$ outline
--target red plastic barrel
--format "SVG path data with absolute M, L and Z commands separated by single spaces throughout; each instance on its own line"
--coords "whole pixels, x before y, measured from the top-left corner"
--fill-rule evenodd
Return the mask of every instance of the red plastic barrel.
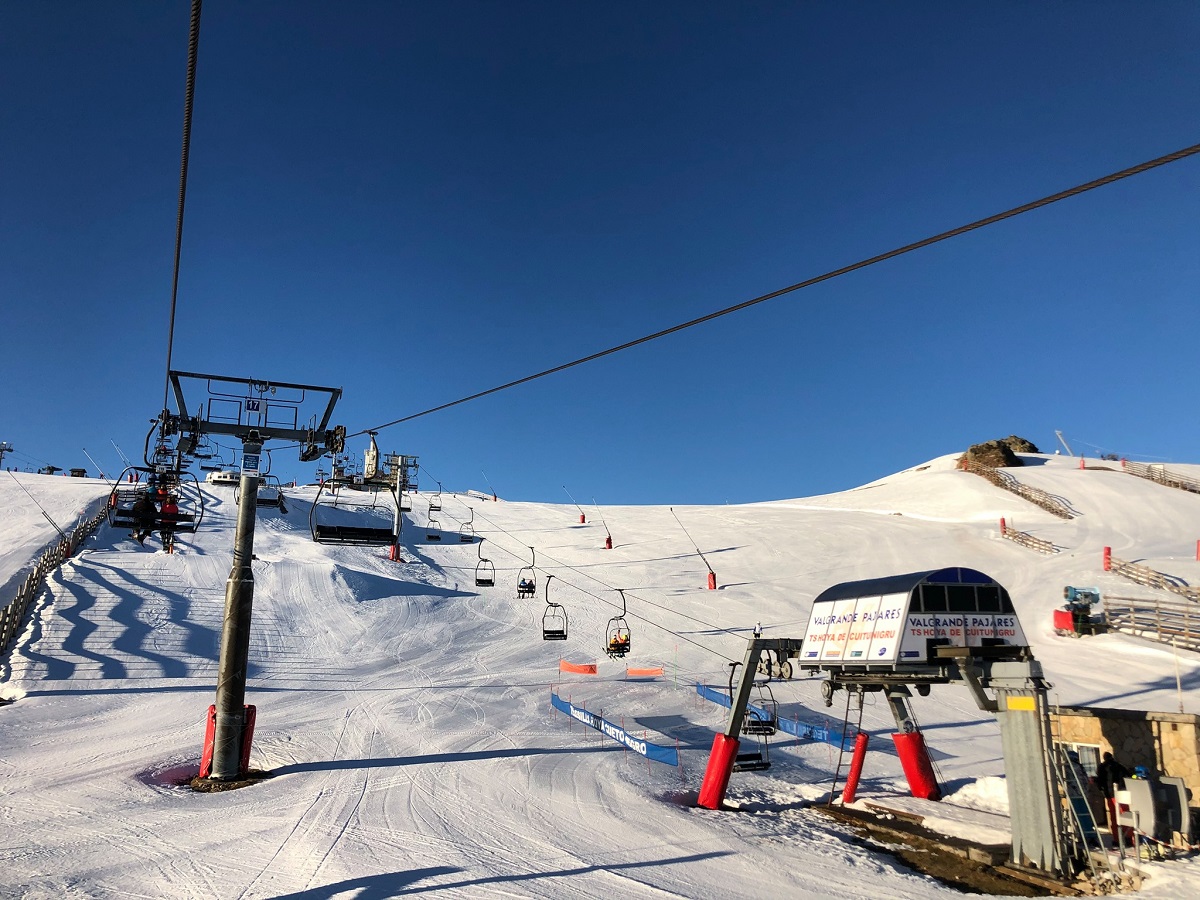
M 918 799 L 941 800 L 941 795 L 922 733 L 918 731 L 910 733 L 894 733 L 893 737 L 912 795 Z

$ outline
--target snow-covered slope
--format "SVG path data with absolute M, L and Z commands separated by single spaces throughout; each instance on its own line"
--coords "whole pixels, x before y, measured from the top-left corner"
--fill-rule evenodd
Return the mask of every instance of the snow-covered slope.
M 1071 460 L 1039 457 L 1015 476 L 1068 499 L 1080 516 L 1065 522 L 955 467 L 948 456 L 855 490 L 821 497 L 738 506 L 674 508 L 717 573 L 720 590 L 707 591 L 705 565 L 666 507 L 605 507 L 602 512 L 615 548 L 603 549 L 605 530 L 570 507 L 443 495 L 442 542 L 425 542 L 426 500 L 405 518 L 405 563 L 391 563 L 380 549 L 314 545 L 306 527 L 312 488 L 289 492 L 289 514 L 262 509 L 257 528 L 249 701 L 259 708 L 252 763 L 277 775 L 261 785 L 225 794 L 200 796 L 173 784 L 196 767 L 215 669 L 236 508 L 231 490 L 211 492 L 205 527 L 168 556 L 105 527 L 55 575 L 3 671 L 5 695 L 20 698 L 1 709 L 0 895 L 89 897 L 388 897 L 429 891 L 437 896 L 604 897 L 928 897 L 955 893 L 862 848 L 801 803 L 826 791 L 837 759 L 826 744 L 776 746 L 770 773 L 734 776 L 729 797 L 744 813 L 715 813 L 691 807 L 721 710 L 695 698 L 694 681 L 722 683 L 756 621 L 771 635 L 801 637 L 813 596 L 835 582 L 950 565 L 980 568 L 1006 585 L 1060 702 L 1175 710 L 1175 661 L 1169 649 L 1118 634 L 1081 641 L 1054 637 L 1049 621 L 1064 584 L 1116 586 L 1099 568 L 1103 545 L 1195 581 L 1200 499 L 1113 471 L 1079 470 Z M 997 727 L 960 689 L 942 688 L 915 703 L 945 783 L 979 797 L 1002 771 Z M 683 772 L 652 764 L 551 712 L 550 685 L 658 743 L 680 742 Z M 607 621 L 620 608 L 616 588 L 626 588 L 634 651 L 620 663 L 599 651 Z M 824 716 L 815 681 L 802 679 L 775 689 L 785 715 Z M 550 596 L 570 612 L 570 639 L 560 644 L 539 639 L 547 574 Z M 1044 558 L 999 537 L 999 516 L 1064 548 Z M 886 793 L 903 783 L 894 755 L 872 753 L 865 790 Z M 11 536 L 32 528 L 41 514 L 22 510 L 18 488 L 0 484 Z M 536 600 L 516 600 L 513 587 L 534 546 L 541 584 Z M 1197 709 L 1200 658 L 1180 653 L 1185 706 Z M 1200 888 L 1200 878 L 1165 873 L 1149 892 L 1163 897 Z M 68 479 L 42 479 L 45 502 L 79 507 Z M 473 572 L 481 552 L 497 566 L 496 587 L 475 588 Z M 867 709 L 864 728 L 890 734 L 891 717 L 881 703 Z M 598 676 L 560 676 L 559 659 L 598 663 Z M 625 664 L 665 667 L 658 680 L 626 680 Z M 458 542 L 458 524 L 472 518 L 483 545 Z M 0 547 L 3 564 L 15 568 L 23 551 L 14 538 Z

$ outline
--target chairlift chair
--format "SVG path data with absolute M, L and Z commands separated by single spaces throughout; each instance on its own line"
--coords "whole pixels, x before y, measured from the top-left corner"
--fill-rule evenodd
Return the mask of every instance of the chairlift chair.
M 471 517 L 468 521 L 461 524 L 459 531 L 459 543 L 473 543 L 476 537 L 473 526 L 473 516 L 474 512 L 473 507 L 469 507 L 471 513 Z
M 132 512 L 134 504 L 142 497 L 149 496 L 157 502 L 169 495 L 174 496 L 180 511 L 165 518 L 159 513 L 158 524 L 170 526 L 174 532 L 193 533 L 199 528 L 204 514 L 204 496 L 198 479 L 193 472 L 171 468 L 142 466 L 126 466 L 110 491 L 107 513 L 110 526 L 117 528 L 134 528 L 139 525 Z M 131 475 L 135 477 L 135 481 L 129 481 Z
M 479 560 L 475 570 L 475 585 L 478 587 L 491 587 L 495 585 L 495 568 L 493 562 L 482 555 L 482 547 L 485 540 L 481 539 L 478 545 Z
M 560 604 L 551 602 L 548 595 L 550 582 L 554 576 L 548 575 L 546 581 L 545 593 L 546 607 L 542 622 L 543 640 L 550 641 L 566 640 L 568 636 L 568 618 L 566 608 Z
M 617 659 L 623 658 L 631 650 L 631 633 L 625 618 L 626 610 L 626 600 L 623 589 L 618 589 L 622 602 L 622 612 L 609 620 L 606 632 L 605 652 L 612 658 Z
M 535 571 L 536 561 L 536 554 L 534 548 L 530 546 L 531 554 L 533 554 L 531 565 L 520 568 L 518 575 L 516 591 L 518 599 L 533 597 L 536 593 L 536 575 Z
M 778 707 L 768 682 L 756 682 L 754 686 L 756 696 L 754 702 L 748 705 L 743 719 L 742 734 L 767 736 L 774 735 L 778 729 Z
M 395 527 L 395 519 L 385 526 L 360 524 L 348 525 L 318 522 L 318 509 L 337 508 L 342 481 L 330 479 L 320 483 L 310 509 L 309 520 L 311 534 L 315 542 L 322 543 L 367 546 L 394 546 L 398 539 Z M 342 516 L 352 513 L 363 515 L 361 521 L 378 521 L 378 517 L 370 515 L 371 507 L 364 503 L 346 502 L 340 508 Z M 321 503 L 322 494 L 328 491 L 332 499 L 327 503 Z
M 440 522 L 433 516 L 434 509 L 431 505 L 427 519 L 426 538 L 427 542 L 440 542 L 442 539 Z
M 442 509 L 442 501 L 441 497 L 442 491 L 441 483 L 438 481 L 438 492 L 430 497 L 429 504 L 430 512 L 441 511 Z

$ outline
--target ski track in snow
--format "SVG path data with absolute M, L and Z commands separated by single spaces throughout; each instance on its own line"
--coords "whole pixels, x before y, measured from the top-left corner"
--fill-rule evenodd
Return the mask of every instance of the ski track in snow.
M 604 527 L 579 523 L 576 508 L 443 495 L 442 543 L 425 542 L 425 498 L 405 518 L 403 564 L 391 563 L 379 548 L 319 546 L 310 541 L 306 522 L 313 489 L 289 491 L 289 514 L 264 508 L 258 517 L 248 701 L 259 706 L 252 764 L 277 775 L 245 790 L 205 796 L 175 785 L 198 765 L 206 708 L 212 702 L 236 507 L 230 490 L 209 489 L 205 526 L 168 556 L 105 526 L 49 580 L 1 672 L 15 702 L 0 711 L 0 895 L 22 897 L 295 898 L 435 896 L 470 897 L 953 897 L 954 892 L 897 864 L 808 807 L 829 788 L 838 753 L 829 745 L 776 741 L 771 772 L 733 776 L 728 797 L 742 811 L 713 813 L 691 806 L 723 710 L 694 696 L 694 679 L 721 686 L 756 621 L 771 635 L 802 637 L 812 597 L 839 581 L 952 565 L 977 567 L 1005 583 L 1060 702 L 1176 710 L 1171 649 L 1117 634 L 1077 642 L 1053 636 L 1049 617 L 1067 583 L 1137 596 L 1139 590 L 1099 571 L 1102 546 L 1200 584 L 1200 566 L 1189 555 L 1200 529 L 1200 499 L 1112 471 L 1085 470 L 1056 457 L 1013 472 L 1021 481 L 1066 498 L 1079 515 L 1065 522 L 954 467 L 948 456 L 843 494 L 741 506 L 676 508 L 718 574 L 719 591 L 705 591 L 706 567 L 664 507 L 605 507 L 615 548 L 603 551 Z M 998 726 L 959 688 L 913 699 L 943 781 L 955 788 L 1002 775 Z M 656 742 L 680 741 L 683 773 L 647 761 L 549 708 L 550 686 Z M 0 581 L 37 556 L 50 528 L 15 485 L 0 485 L 10 515 L 0 534 Z M 21 476 L 40 503 L 65 518 L 108 492 L 96 481 Z M 814 679 L 776 686 L 782 716 L 841 723 L 842 708 L 824 709 Z M 627 661 L 609 661 L 600 650 L 607 621 L 620 610 L 616 587 L 626 588 L 635 647 Z M 894 753 L 872 752 L 860 795 L 893 796 L 904 787 Z M 549 598 L 568 607 L 571 639 L 560 644 L 540 641 L 545 577 L 554 574 Z M 1200 890 L 1200 875 L 1157 867 L 1144 895 L 1168 897 Z M 495 588 L 473 586 L 479 545 L 458 542 L 458 525 L 471 518 L 497 571 Z M 998 537 L 998 517 L 1064 548 L 1043 558 Z M 539 595 L 517 601 L 513 586 L 532 544 L 538 549 Z M 870 697 L 862 722 L 883 749 L 893 727 L 885 703 Z M 1003 816 L 942 804 L 948 827 L 980 829 Z M 1185 704 L 1196 707 L 1200 659 L 1180 652 Z M 667 668 L 663 679 L 626 681 L 624 663 Z M 558 658 L 599 664 L 596 677 L 560 674 Z M 321 511 L 347 521 L 353 511 Z

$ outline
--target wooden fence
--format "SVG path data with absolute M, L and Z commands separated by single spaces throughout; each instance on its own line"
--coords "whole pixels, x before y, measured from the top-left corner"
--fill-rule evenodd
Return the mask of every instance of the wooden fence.
M 1105 621 L 1109 630 L 1122 632 L 1192 650 L 1200 650 L 1200 605 L 1191 602 L 1171 599 L 1157 600 L 1106 596 L 1103 599 Z
M 0 658 L 7 654 L 12 640 L 19 633 L 29 603 L 39 592 L 43 586 L 46 575 L 73 554 L 87 537 L 107 518 L 107 511 L 103 508 L 90 518 L 79 523 L 72 532 L 46 549 L 17 590 L 15 595 L 0 612 Z
M 1156 588 L 1176 594 L 1193 603 L 1200 604 L 1200 588 L 1189 586 L 1181 578 L 1163 573 L 1149 567 L 1112 557 L 1110 549 L 1106 547 L 1104 551 L 1104 559 L 1103 568 L 1128 580 L 1144 586 Z
M 1022 484 L 1016 478 L 1006 471 L 969 460 L 964 456 L 959 463 L 959 468 L 973 473 L 985 478 L 998 487 L 1011 492 L 1061 518 L 1070 519 L 1074 517 L 1066 501 L 1045 491 Z
M 1167 486 L 1195 493 L 1200 493 L 1200 481 L 1191 477 L 1170 471 L 1160 464 L 1146 464 L 1126 460 L 1122 460 L 1122 467 L 1125 472 Z
M 1058 553 L 1059 549 L 1050 541 L 1036 537 L 1028 533 L 1014 529 L 1006 524 L 1006 520 L 1001 518 L 1001 536 L 1018 544 L 1041 553 L 1050 554 Z

